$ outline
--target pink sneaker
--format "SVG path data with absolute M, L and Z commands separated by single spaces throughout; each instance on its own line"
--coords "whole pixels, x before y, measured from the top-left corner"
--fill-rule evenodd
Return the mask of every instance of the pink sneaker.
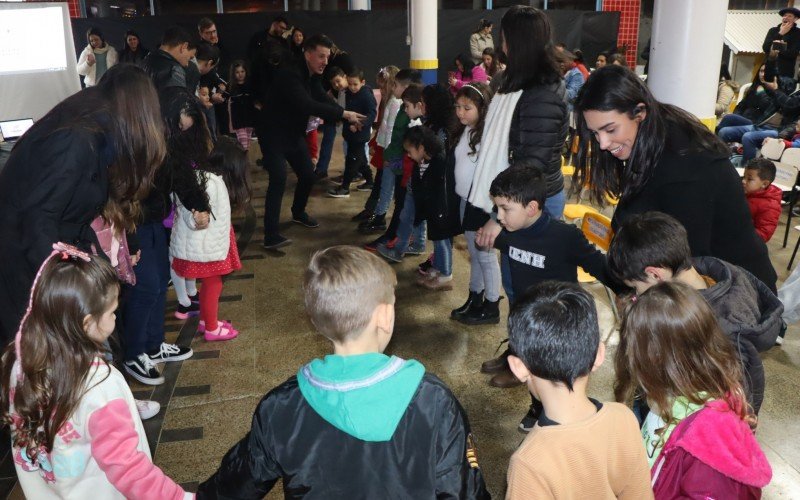
M 238 331 L 234 329 L 230 323 L 220 322 L 218 327 L 215 334 L 205 330 L 204 339 L 208 342 L 223 341 L 230 340 L 237 337 L 239 333 Z
M 218 323 L 220 323 L 224 326 L 229 327 L 227 328 L 232 329 L 238 333 L 238 330 L 235 330 L 231 322 L 227 320 L 219 320 Z M 198 333 L 202 333 L 203 335 L 206 331 L 205 324 L 206 323 L 202 320 L 199 321 L 198 329 Z

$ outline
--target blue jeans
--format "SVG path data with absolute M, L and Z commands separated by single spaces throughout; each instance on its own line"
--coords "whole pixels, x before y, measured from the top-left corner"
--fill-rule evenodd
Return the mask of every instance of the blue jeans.
M 326 122 L 317 129 L 323 136 L 321 141 L 320 150 L 318 161 L 315 169 L 318 174 L 327 174 L 336 135 L 336 122 Z
M 544 209 L 551 218 L 559 220 L 563 218 L 563 212 L 566 200 L 565 191 L 563 190 L 550 197 L 545 200 Z M 514 297 L 509 259 L 507 254 L 501 254 L 501 274 L 503 287 L 509 299 L 509 303 L 513 305 Z
M 726 115 L 720 122 L 718 129 L 718 135 L 724 142 L 741 142 L 743 146 L 742 162 L 747 162 L 755 157 L 765 138 L 771 138 L 778 137 L 778 130 L 770 126 L 758 126 L 753 124 L 751 120 L 737 115 Z
M 392 200 L 395 188 L 396 176 L 394 172 L 387 167 L 383 167 L 380 184 L 380 193 L 374 213 L 378 215 L 383 215 L 387 213 Z
M 433 257 L 433 267 L 443 276 L 451 276 L 453 264 L 452 257 L 452 252 L 453 246 L 451 237 L 446 239 L 433 241 L 434 252 Z
M 415 210 L 415 204 L 410 185 L 407 189 L 403 207 L 400 216 L 400 220 L 397 235 L 398 240 L 393 248 L 402 254 L 408 249 L 409 243 L 412 236 L 413 236 L 415 247 L 420 247 L 424 250 L 426 238 L 426 225 L 424 221 L 418 225 L 414 226 Z

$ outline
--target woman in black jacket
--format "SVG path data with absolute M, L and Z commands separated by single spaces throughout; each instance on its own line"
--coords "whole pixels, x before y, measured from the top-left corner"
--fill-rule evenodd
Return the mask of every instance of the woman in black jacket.
M 125 32 L 124 45 L 119 57 L 119 63 L 129 63 L 144 68 L 143 60 L 149 54 L 149 50 L 143 47 L 139 35 L 131 29 Z
M 574 186 L 591 185 L 592 200 L 602 204 L 607 192 L 620 199 L 612 224 L 615 228 L 632 214 L 653 211 L 664 212 L 674 217 L 686 227 L 692 256 L 713 256 L 746 269 L 760 279 L 775 293 L 777 278 L 765 244 L 755 231 L 739 177 L 730 162 L 727 147 L 693 116 L 675 106 L 658 102 L 637 76 L 627 68 L 609 66 L 596 71 L 583 87 L 575 104 L 579 134 L 581 140 Z
M 165 154 L 165 144 L 158 98 L 150 80 L 142 70 L 129 65 L 111 67 L 99 84 L 65 99 L 34 125 L 16 145 L 0 177 L 0 260 L 4 263 L 0 268 L 0 340 L 4 343 L 13 337 L 26 306 L 33 280 L 39 266 L 52 250 L 52 244 L 61 240 L 90 251 L 92 245 L 100 246 L 90 224 L 101 213 L 118 228 L 133 229 L 139 201 L 144 197 Z

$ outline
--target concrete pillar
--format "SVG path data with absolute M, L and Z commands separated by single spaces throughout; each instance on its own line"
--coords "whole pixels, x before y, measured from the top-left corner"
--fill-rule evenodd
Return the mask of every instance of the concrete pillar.
M 655 97 L 660 101 L 676 105 L 695 115 L 710 128 L 714 129 L 716 96 L 719 79 L 719 67 L 722 55 L 728 0 L 656 0 L 654 10 L 649 73 L 647 82 Z
M 349 0 L 349 10 L 370 10 L 370 0 Z
M 409 15 L 411 22 L 411 33 L 410 68 L 421 70 L 424 83 L 428 84 L 437 82 L 438 57 L 437 53 L 438 49 L 437 42 L 437 23 L 438 15 L 436 2 L 429 0 L 412 0 Z

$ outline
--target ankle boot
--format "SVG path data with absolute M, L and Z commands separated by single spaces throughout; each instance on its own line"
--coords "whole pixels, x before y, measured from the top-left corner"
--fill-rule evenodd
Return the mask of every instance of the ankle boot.
M 470 307 L 466 312 L 456 319 L 460 322 L 467 325 L 475 325 L 498 324 L 500 320 L 499 305 L 500 299 L 493 302 L 486 300 L 485 299 L 480 307 Z
M 455 319 L 460 321 L 460 317 L 466 313 L 472 307 L 480 306 L 483 301 L 483 291 L 478 292 L 474 292 L 470 290 L 469 295 L 466 301 L 463 305 L 456 309 L 452 310 L 450 315 L 451 319 Z
M 496 373 L 508 370 L 508 365 L 507 358 L 510 353 L 510 349 L 506 349 L 501 355 L 496 358 L 491 359 L 486 361 L 482 363 L 480 372 L 484 373 Z
M 385 214 L 372 214 L 370 217 L 359 224 L 358 229 L 361 232 L 366 233 L 377 232 L 381 232 L 386 230 Z

